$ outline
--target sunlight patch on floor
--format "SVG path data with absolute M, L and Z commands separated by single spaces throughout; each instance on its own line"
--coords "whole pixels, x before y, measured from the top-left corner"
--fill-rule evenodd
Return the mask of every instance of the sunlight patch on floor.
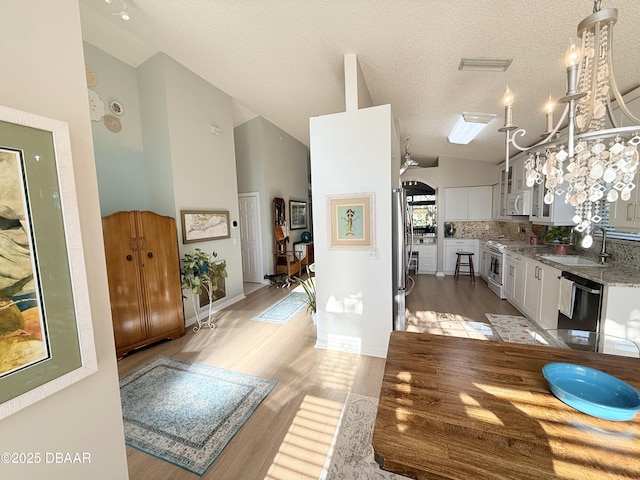
M 329 350 L 323 351 L 323 359 L 319 366 L 319 383 L 322 388 L 341 390 L 348 391 L 352 385 L 358 368 L 359 357 L 355 355 Z
M 339 421 L 343 406 L 342 402 L 338 402 L 307 395 L 303 400 L 295 417 L 264 480 L 318 479 L 322 472 L 326 458 L 329 452 L 334 434 Z

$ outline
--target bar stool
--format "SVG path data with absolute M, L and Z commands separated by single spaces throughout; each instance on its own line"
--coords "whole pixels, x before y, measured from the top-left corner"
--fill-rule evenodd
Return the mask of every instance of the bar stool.
M 457 257 L 454 276 L 457 281 L 460 274 L 467 275 L 471 276 L 471 282 L 475 284 L 475 275 L 473 261 L 473 257 L 474 253 L 470 252 L 456 252 Z M 468 267 L 466 270 L 461 272 L 461 267 Z M 461 257 L 467 257 L 465 259 Z

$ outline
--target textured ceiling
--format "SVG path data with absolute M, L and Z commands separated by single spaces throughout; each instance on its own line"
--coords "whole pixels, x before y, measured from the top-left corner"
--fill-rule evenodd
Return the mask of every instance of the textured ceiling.
M 410 135 L 413 158 L 453 157 L 498 162 L 504 158 L 504 136 L 496 131 L 503 124 L 502 96 L 507 83 L 515 95 L 513 121 L 528 130 L 531 145 L 545 129 L 543 106 L 550 93 L 555 99 L 564 95 L 566 78 L 563 58 L 571 37 L 576 35 L 577 24 L 592 12 L 592 0 L 386 0 L 338 0 L 312 1 L 288 0 L 126 0 L 132 20 L 125 22 L 112 13 L 121 10 L 121 0 L 114 0 L 110 6 L 103 0 L 80 0 L 84 40 L 135 67 L 156 52 L 161 50 L 235 99 L 235 125 L 259 114 L 308 146 L 309 142 L 309 117 L 345 111 L 343 54 L 356 53 L 374 104 L 391 104 L 403 138 Z M 619 88 L 624 93 L 640 86 L 640 10 L 637 0 L 603 0 L 603 8 L 618 8 L 619 18 L 615 30 L 614 70 Z M 499 116 L 468 146 L 451 145 L 445 137 L 462 111 L 494 113 Z M 499 73 L 458 71 L 461 57 L 513 58 L 509 71 Z

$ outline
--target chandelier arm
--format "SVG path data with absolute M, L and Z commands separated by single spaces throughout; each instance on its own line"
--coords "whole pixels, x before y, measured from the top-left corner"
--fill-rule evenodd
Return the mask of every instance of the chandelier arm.
M 529 146 L 521 146 L 517 144 L 516 140 L 516 136 L 522 136 L 526 135 L 526 130 L 523 128 L 519 128 L 512 133 L 508 138 L 507 143 L 512 145 L 513 147 L 522 152 L 534 149 L 547 144 L 554 138 L 568 114 L 569 110 L 569 104 L 567 104 L 559 120 L 553 130 L 540 141 L 533 145 Z
M 610 129 L 600 130 L 587 132 L 577 135 L 577 139 L 583 140 L 596 138 L 600 139 L 615 138 L 615 137 L 629 133 L 631 134 L 640 132 L 640 125 L 632 125 L 634 126 L 612 128 Z
M 611 88 L 613 90 L 613 94 L 620 109 L 629 119 L 638 124 L 640 124 L 640 118 L 636 117 L 628 108 L 621 95 L 616 82 L 613 67 L 613 26 L 615 22 L 611 21 L 609 25 L 609 54 L 607 59 Z M 619 126 L 613 117 L 610 99 L 607 95 L 609 117 L 614 127 L 618 127 Z
M 587 110 L 587 115 L 586 120 L 582 123 L 582 127 L 576 124 L 575 126 L 578 133 L 583 133 L 587 131 L 592 122 L 595 105 L 595 93 L 597 90 L 597 80 L 598 66 L 594 59 L 590 60 L 592 71 L 591 80 L 589 104 Z M 600 49 L 600 37 L 599 33 L 600 29 L 600 22 L 596 22 L 594 29 L 594 46 L 593 48 L 597 56 Z M 586 45 L 587 30 L 584 30 L 583 33 L 582 51 L 583 53 Z M 582 66 L 582 60 L 581 62 L 581 68 Z

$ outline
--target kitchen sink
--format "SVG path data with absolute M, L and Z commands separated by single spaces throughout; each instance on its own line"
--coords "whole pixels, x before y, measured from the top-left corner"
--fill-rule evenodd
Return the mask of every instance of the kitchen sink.
M 597 261 L 581 256 L 577 255 L 565 255 L 543 254 L 538 255 L 542 258 L 559 263 L 564 265 L 582 267 L 605 267 L 610 266 L 607 264 L 602 264 Z

